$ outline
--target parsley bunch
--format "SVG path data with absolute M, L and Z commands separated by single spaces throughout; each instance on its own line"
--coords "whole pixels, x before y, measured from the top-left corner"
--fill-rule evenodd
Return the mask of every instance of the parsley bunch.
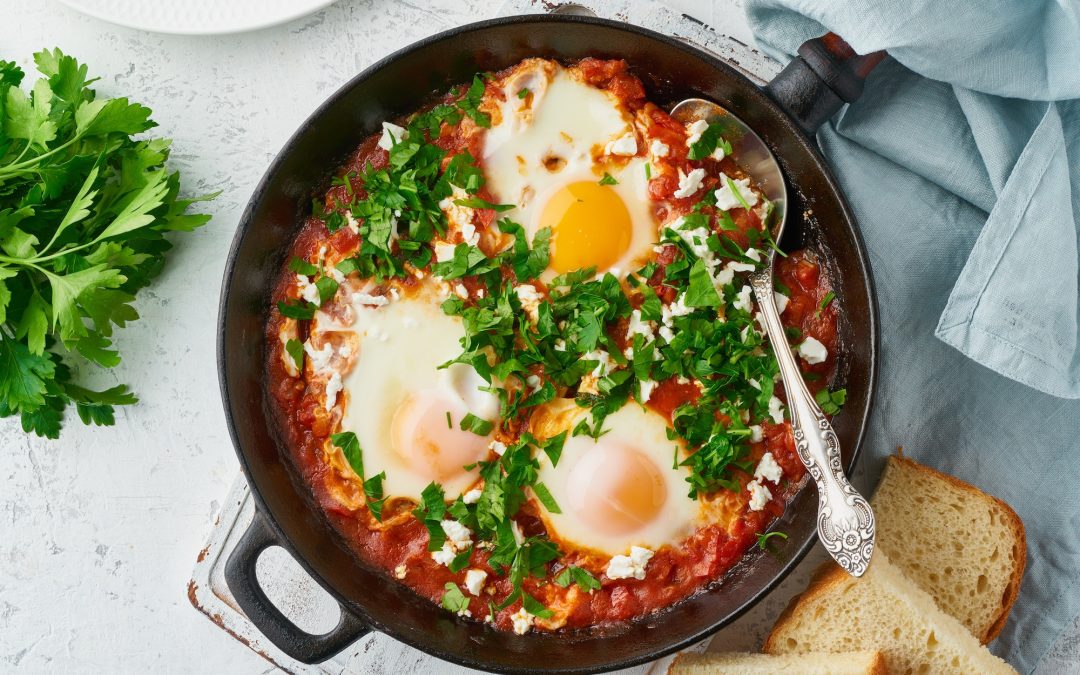
M 20 415 L 23 429 L 48 438 L 58 438 L 64 409 L 72 403 L 84 424 L 113 425 L 113 406 L 135 403 L 136 399 L 124 384 L 97 392 L 73 382 L 71 360 L 112 368 L 121 361 L 112 341 L 113 330 L 139 318 L 132 304 L 136 293 L 161 272 L 170 243 L 165 235 L 171 231 L 191 231 L 207 222 L 209 215 L 186 213 L 190 204 L 201 199 L 180 199 L 179 175 L 164 168 L 171 142 L 166 139 L 132 137 L 155 126 L 148 108 L 123 98 L 102 99 L 90 87 L 86 66 L 56 49 L 33 55 L 41 76 L 27 93 L 20 86 L 25 74 L 15 63 L 0 61 L 0 416 Z

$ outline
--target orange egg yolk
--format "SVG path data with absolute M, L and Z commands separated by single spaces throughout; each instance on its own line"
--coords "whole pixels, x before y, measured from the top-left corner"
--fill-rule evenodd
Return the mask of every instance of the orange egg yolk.
M 645 526 L 658 516 L 666 500 L 666 486 L 658 466 L 647 456 L 636 449 L 619 444 L 601 442 L 586 453 L 570 471 L 567 481 L 568 506 L 580 520 L 596 531 L 611 535 L 630 534 Z
M 438 482 L 442 482 L 465 473 L 464 466 L 486 458 L 488 440 L 470 431 L 461 430 L 458 424 L 468 411 L 461 401 L 436 390 L 410 394 L 396 410 L 391 421 L 391 439 L 394 451 L 415 474 Z M 447 423 L 447 412 L 451 415 L 452 424 Z
M 548 201 L 541 212 L 541 227 L 552 228 L 551 251 L 551 268 L 560 274 L 590 267 L 603 271 L 609 268 L 627 251 L 631 241 L 632 223 L 628 209 L 615 190 L 596 181 L 582 181 L 564 185 Z

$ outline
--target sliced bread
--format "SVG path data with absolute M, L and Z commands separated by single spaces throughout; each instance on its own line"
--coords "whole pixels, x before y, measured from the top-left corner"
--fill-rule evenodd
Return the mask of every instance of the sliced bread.
M 762 649 L 769 654 L 799 654 L 813 652 L 846 652 L 876 649 L 883 652 L 890 674 L 975 674 L 1016 673 L 1009 665 L 992 654 L 973 637 L 963 624 L 937 607 L 932 597 L 910 580 L 878 549 L 864 577 L 856 580 L 834 564 L 825 567 L 802 595 L 795 598 L 778 620 Z
M 942 610 L 959 620 L 982 644 L 987 644 L 1000 633 L 1016 598 L 1026 563 L 1026 543 L 1023 522 L 1007 504 L 964 482 L 900 456 L 892 456 L 889 460 L 872 500 L 877 524 L 877 545 L 906 576 L 931 595 Z
M 835 654 L 813 653 L 794 655 L 772 655 L 749 653 L 727 653 L 681 654 L 668 671 L 668 675 L 889 675 L 882 653 L 874 651 Z

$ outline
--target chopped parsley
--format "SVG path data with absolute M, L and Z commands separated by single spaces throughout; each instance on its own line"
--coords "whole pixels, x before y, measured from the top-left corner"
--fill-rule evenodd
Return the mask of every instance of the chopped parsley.
M 689 160 L 700 160 L 712 155 L 717 148 L 721 148 L 726 156 L 732 153 L 731 144 L 721 137 L 723 125 L 719 123 L 710 123 L 699 139 L 691 147 L 688 153 Z
M 826 389 L 821 389 L 815 396 L 816 401 L 824 413 L 830 415 L 834 415 L 838 413 L 846 401 L 846 389 L 841 389 L 831 392 Z
M 835 298 L 835 293 L 830 290 L 823 297 L 821 301 L 815 314 L 818 317 L 820 317 L 822 312 L 830 305 Z
M 528 88 L 521 88 L 517 93 L 517 97 L 520 99 L 525 99 L 529 95 L 530 91 Z
M 777 537 L 783 540 L 787 540 L 789 536 L 785 533 L 777 531 L 765 533 L 760 533 L 756 535 L 757 539 L 757 547 L 762 550 L 766 550 L 769 539 Z
M 467 610 L 470 602 L 469 598 L 464 595 L 459 587 L 454 582 L 447 582 L 444 586 L 445 592 L 442 598 L 441 603 L 444 608 L 454 613 L 461 613 Z
M 575 584 L 587 591 L 598 590 L 601 586 L 600 582 L 590 573 L 586 570 L 582 568 L 571 565 L 564 568 L 555 578 L 554 583 L 561 587 L 565 588 L 569 587 L 571 583 Z
M 611 185 L 617 185 L 618 181 L 607 172 L 605 172 L 603 177 L 599 182 L 600 185 L 610 186 Z
M 303 345 L 299 340 L 293 339 L 288 339 L 285 345 L 285 349 L 288 355 L 290 356 L 298 370 L 303 370 L 304 364 L 304 350 Z

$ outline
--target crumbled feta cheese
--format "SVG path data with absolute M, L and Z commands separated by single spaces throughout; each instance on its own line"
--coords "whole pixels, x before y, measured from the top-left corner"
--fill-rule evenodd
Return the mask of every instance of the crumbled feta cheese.
M 378 143 L 378 147 L 388 151 L 395 145 L 408 138 L 408 133 L 406 129 L 398 125 L 388 122 L 382 122 L 382 134 Z
M 378 295 L 374 295 L 362 292 L 357 292 L 352 294 L 351 301 L 354 304 L 359 304 L 375 306 L 383 306 L 388 304 L 389 300 L 386 296 Z
M 533 625 L 535 618 L 521 607 L 518 611 L 511 615 L 513 629 L 516 634 L 522 635 L 528 632 Z
M 686 144 L 688 148 L 699 141 L 709 125 L 707 121 L 699 119 L 686 126 L 687 135 Z
M 669 343 L 673 341 L 674 335 L 672 329 L 665 325 L 660 327 L 658 331 L 659 336 L 667 342 Z
M 782 403 L 776 396 L 772 396 L 769 402 L 768 411 L 775 424 L 781 424 L 784 420 L 784 408 Z
M 782 469 L 775 459 L 771 452 L 766 452 L 762 457 L 757 466 L 754 473 L 754 478 L 758 480 L 764 479 L 774 483 L 779 483 L 782 476 Z
M 533 374 L 526 377 L 526 385 L 534 392 L 538 390 L 542 387 L 542 379 L 537 375 Z
M 729 284 L 733 281 L 735 272 L 730 265 L 733 263 L 729 263 L 713 276 L 714 286 L 717 288 L 718 292 L 725 286 Z
M 467 607 L 462 609 L 457 612 L 457 616 L 469 618 L 472 616 L 472 612 Z
M 598 361 L 598 365 L 593 370 L 591 374 L 595 377 L 603 377 L 607 375 L 615 364 L 606 350 L 593 350 L 585 353 L 582 357 L 583 360 L 590 361 Z
M 777 291 L 774 291 L 774 299 L 778 314 L 783 314 L 789 302 L 789 297 L 786 295 Z
M 307 276 L 298 274 L 296 276 L 301 298 L 307 302 L 317 305 L 321 304 L 320 294 L 317 286 L 309 280 Z
M 475 489 L 470 490 L 462 495 L 462 499 L 463 503 L 468 504 L 473 504 L 478 502 L 482 494 L 482 489 L 478 488 L 473 488 Z
M 405 578 L 407 573 L 407 566 L 403 563 L 397 566 L 394 570 L 394 574 L 395 578 L 400 580 Z
M 557 338 L 555 342 L 553 348 L 556 351 L 565 352 L 567 348 L 565 340 L 561 338 Z
M 756 378 L 748 378 L 747 382 L 751 386 L 759 391 L 761 390 L 761 386 L 759 382 Z
M 468 291 L 464 285 L 460 283 L 456 283 L 454 287 L 454 291 L 456 295 L 462 299 L 468 299 L 469 296 Z
M 670 154 L 670 149 L 668 145 L 658 139 L 652 139 L 650 146 L 650 154 L 655 157 L 659 158 L 666 157 Z
M 673 228 L 697 257 L 708 261 L 712 260 L 713 256 L 712 252 L 708 249 L 707 241 L 711 233 L 705 227 L 700 227 L 689 230 L 681 229 L 685 219 L 680 218 L 672 224 Z
M 605 149 L 606 154 L 624 156 L 634 156 L 637 152 L 637 143 L 635 135 L 630 131 L 618 139 L 607 143 Z
M 733 304 L 733 307 L 749 313 L 752 311 L 752 302 L 751 298 L 752 292 L 752 288 L 745 284 L 738 293 L 736 299 Z
M 736 261 L 730 261 L 725 267 L 735 273 L 742 272 L 752 272 L 756 270 L 756 266 L 750 263 L 744 263 Z
M 475 225 L 470 221 L 461 224 L 461 232 L 464 242 L 472 246 L 476 246 L 479 242 L 479 234 L 476 230 Z
M 520 302 L 532 321 L 536 321 L 538 317 L 538 307 L 543 298 L 532 284 L 523 284 L 515 287 L 515 292 Z
M 772 496 L 769 489 L 756 480 L 754 480 L 747 484 L 747 488 L 750 493 L 750 499 L 748 504 L 750 511 L 760 511 L 767 505 Z
M 626 338 L 632 341 L 634 336 L 640 334 L 645 338 L 646 344 L 653 339 L 655 324 L 650 321 L 643 321 L 641 315 L 641 311 L 635 308 L 632 312 L 627 331 Z
M 432 559 L 437 563 L 448 567 L 456 555 L 456 553 L 452 545 L 449 541 L 446 541 L 440 550 L 432 552 L 431 555 Z
M 344 213 L 345 220 L 348 228 L 355 234 L 359 234 L 359 223 L 353 215 L 351 211 L 347 209 Z
M 711 154 L 711 158 L 716 161 L 722 161 L 726 155 L 723 146 L 718 144 L 717 146 Z
M 759 251 L 755 248 L 752 247 L 747 249 L 744 253 L 746 257 L 757 262 L 761 262 L 761 255 Z
M 494 440 L 489 443 L 489 449 L 493 451 L 496 455 L 501 456 L 505 453 L 507 447 L 504 443 Z
M 331 375 L 326 384 L 325 391 L 326 397 L 325 406 L 325 410 L 329 412 L 335 406 L 338 395 L 343 390 L 343 382 L 340 373 L 335 371 Z
M 457 521 L 449 519 L 443 519 L 440 524 L 448 540 L 454 547 L 458 551 L 462 550 L 472 543 L 471 534 L 471 530 Z
M 682 294 L 669 304 L 663 305 L 661 309 L 662 315 L 662 323 L 667 326 L 671 326 L 675 318 L 688 315 L 695 309 L 685 304 L 685 294 Z
M 606 576 L 611 579 L 634 578 L 640 580 L 644 579 L 646 574 L 646 565 L 655 553 L 647 548 L 632 546 L 628 556 L 618 555 L 612 557 L 605 572 Z
M 304 343 L 304 350 L 310 360 L 313 370 L 318 371 L 325 371 L 329 369 L 330 363 L 333 356 L 334 350 L 333 346 L 329 343 L 325 343 L 321 349 L 317 350 L 311 345 L 310 341 Z
M 741 179 L 732 179 L 721 172 L 720 178 L 722 187 L 715 191 L 716 205 L 718 209 L 726 211 L 737 207 L 742 208 L 743 202 L 752 207 L 758 203 L 758 197 L 749 186 L 750 182 L 749 178 Z M 733 184 L 742 200 L 731 190 Z
M 465 581 L 465 586 L 470 593 L 475 596 L 479 596 L 483 588 L 487 575 L 486 571 L 475 569 L 470 569 L 466 572 Z
M 443 242 L 437 242 L 434 246 L 434 250 L 436 262 L 445 262 L 453 259 L 455 250 L 455 245 Z
M 751 432 L 751 436 L 750 438 L 751 442 L 756 443 L 763 441 L 763 431 L 761 425 L 753 425 L 749 427 Z
M 827 359 L 828 353 L 826 348 L 820 341 L 813 337 L 806 337 L 804 341 L 798 346 L 798 352 L 807 363 L 812 364 L 818 364 L 823 362 Z
M 658 383 L 654 380 L 639 380 L 639 391 L 642 403 L 647 402 L 650 398 Z
M 673 195 L 676 198 L 686 198 L 691 196 L 700 190 L 702 182 L 705 176 L 705 170 L 701 168 L 697 168 L 692 170 L 689 174 L 684 174 L 680 168 L 679 173 L 679 186 Z

